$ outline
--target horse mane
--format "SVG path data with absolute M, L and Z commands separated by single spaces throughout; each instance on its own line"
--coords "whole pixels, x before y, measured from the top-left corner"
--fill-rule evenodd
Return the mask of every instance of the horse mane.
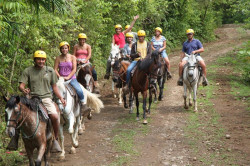
M 149 68 L 149 67 L 152 63 L 154 61 L 157 59 L 158 59 L 159 55 L 159 52 L 156 50 L 152 52 L 151 57 L 152 58 L 146 58 L 142 61 L 140 62 L 139 67 L 140 70 L 144 70 L 144 71 Z
M 26 97 L 20 96 L 20 102 L 25 105 L 33 111 L 37 111 L 37 106 L 39 101 L 38 101 L 37 97 L 31 98 L 33 99 L 29 99 Z M 11 98 L 7 101 L 5 109 L 6 108 L 8 108 L 13 109 L 16 105 L 16 97 L 18 96 L 14 95 L 16 96 L 11 96 Z

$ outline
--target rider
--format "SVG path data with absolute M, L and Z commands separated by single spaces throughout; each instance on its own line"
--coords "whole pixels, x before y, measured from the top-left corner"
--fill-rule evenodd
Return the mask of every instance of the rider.
M 168 70 L 167 77 L 168 79 L 172 78 L 172 76 L 170 72 L 170 62 L 168 58 L 168 56 L 165 49 L 166 49 L 166 38 L 160 34 L 162 34 L 162 29 L 160 27 L 156 27 L 158 28 L 155 28 L 155 36 L 152 37 L 151 42 L 152 50 L 158 50 L 161 54 L 164 59 Z
M 57 56 L 55 60 L 54 69 L 58 77 L 63 77 L 66 81 L 69 80 L 70 80 L 70 85 L 72 85 L 76 91 L 77 94 L 81 102 L 81 114 L 84 115 L 88 115 L 88 119 L 90 114 L 91 109 L 87 107 L 87 106 L 84 102 L 84 95 L 80 85 L 76 78 L 75 74 L 76 70 L 76 57 L 70 54 L 69 53 L 70 46 L 68 42 L 64 41 L 59 44 L 61 55 Z M 58 70 L 59 68 L 59 72 Z
M 136 32 L 132 32 L 132 28 L 129 32 L 126 33 L 132 33 L 133 37 L 133 43 L 135 43 L 138 39 L 137 33 Z M 125 30 L 129 28 L 130 26 L 131 25 L 126 25 L 125 28 Z M 127 40 L 126 38 L 126 42 L 129 42 Z
M 137 15 L 137 17 L 136 15 L 131 23 L 129 28 L 124 31 L 122 31 L 122 26 L 119 24 L 115 25 L 115 29 L 116 33 L 113 35 L 112 40 L 112 44 L 115 45 L 115 44 L 120 46 L 119 47 L 122 53 L 122 51 L 125 45 L 125 38 L 124 34 L 125 34 L 130 31 L 133 27 L 136 21 L 139 17 L 139 15 Z M 111 62 L 109 59 L 107 62 L 106 73 L 104 77 L 105 79 L 109 79 L 111 67 Z
M 138 34 L 138 38 L 139 38 L 137 42 L 133 44 L 132 43 L 131 56 L 132 60 L 133 60 L 129 66 L 128 65 L 126 79 L 126 84 L 123 90 L 125 94 L 128 93 L 129 89 L 130 76 L 131 72 L 136 65 L 138 61 L 138 60 L 146 58 L 150 58 L 152 52 L 152 48 L 150 43 L 146 41 L 145 42 L 145 38 L 146 34 L 144 30 L 139 30 L 137 34 Z
M 60 94 L 58 90 L 58 88 L 56 84 L 57 80 L 56 74 L 53 68 L 49 67 L 50 66 L 45 66 L 46 60 L 47 57 L 45 52 L 40 50 L 37 50 L 34 54 L 33 58 L 34 60 L 34 66 L 29 67 L 24 70 L 19 81 L 20 85 L 19 86 L 20 91 L 21 91 L 26 95 L 36 96 L 40 98 L 41 98 L 42 102 L 47 109 L 48 110 L 48 114 L 52 124 L 54 132 L 55 138 L 56 139 L 53 144 L 53 149 L 57 151 L 61 151 L 60 145 L 58 143 L 58 137 L 60 118 L 56 110 L 56 108 L 53 101 L 52 102 L 52 97 L 51 86 L 53 90 L 53 91 L 58 98 L 59 98 L 65 107 L 66 103 L 66 102 Z M 19 132 L 11 141 L 7 149 L 16 150 L 17 150 L 18 146 L 18 142 Z M 28 88 L 25 88 L 26 84 L 28 85 Z M 12 140 L 14 139 L 15 141 Z
M 196 54 L 196 59 L 197 59 L 199 63 L 202 68 L 203 74 L 203 83 L 202 81 L 203 86 L 207 86 L 208 84 L 208 82 L 206 78 L 206 66 L 204 61 L 201 57 L 199 53 L 205 52 L 202 44 L 199 40 L 194 38 L 194 30 L 192 29 L 188 29 L 186 32 L 186 33 L 188 40 L 186 40 L 183 44 L 182 52 L 181 57 L 182 61 L 179 64 L 179 77 L 180 77 L 177 83 L 180 86 L 184 85 L 183 84 L 183 68 L 186 63 L 187 63 L 188 57 L 185 57 L 185 53 L 188 54 Z
M 124 53 L 125 57 L 123 58 L 130 60 L 131 49 L 133 42 L 134 44 L 133 40 L 134 36 L 131 32 L 127 32 L 129 33 L 126 33 L 126 38 L 127 42 L 124 47 Z
M 73 54 L 77 59 L 77 64 L 82 64 L 89 63 L 89 61 L 91 57 L 91 46 L 88 44 L 86 42 L 87 37 L 86 34 L 82 33 L 81 32 L 78 36 L 78 39 L 79 43 L 74 46 Z M 94 85 L 96 89 L 94 90 L 99 90 L 97 89 L 98 85 L 97 77 L 97 73 L 94 67 L 92 70 L 92 74 L 94 81 Z

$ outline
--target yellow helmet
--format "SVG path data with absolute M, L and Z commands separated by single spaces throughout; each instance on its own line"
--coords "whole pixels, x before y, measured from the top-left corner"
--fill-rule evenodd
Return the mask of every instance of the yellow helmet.
M 118 25 L 115 25 L 115 29 L 120 28 L 122 29 L 122 26 L 120 24 L 116 24 Z
M 79 38 L 83 39 L 87 39 L 87 35 L 83 33 L 81 33 L 78 35 L 78 39 L 81 39 Z
M 38 51 L 35 51 L 33 58 L 45 58 L 46 60 L 46 53 L 45 52 L 41 50 L 36 50 Z
M 156 27 L 158 28 L 155 28 L 155 32 L 157 30 L 161 32 L 159 33 L 162 33 L 162 29 L 160 27 Z
M 194 34 L 194 30 L 192 29 L 187 29 L 186 32 L 186 34 L 190 34 L 190 33 Z
M 132 37 L 133 38 L 134 37 L 132 33 L 128 32 L 127 34 L 126 32 L 126 37 Z
M 67 45 L 70 51 L 70 46 L 68 42 L 64 41 L 59 44 L 59 48 L 60 48 L 65 45 Z
M 139 30 L 137 34 L 139 36 L 144 36 L 145 38 L 146 34 L 144 30 Z
M 126 24 L 125 29 L 127 29 L 131 26 L 129 25 L 127 25 Z

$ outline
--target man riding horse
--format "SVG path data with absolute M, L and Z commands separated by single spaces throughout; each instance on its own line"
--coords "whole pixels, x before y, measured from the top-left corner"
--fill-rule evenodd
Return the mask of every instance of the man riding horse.
M 204 52 L 204 49 L 201 42 L 197 39 L 194 38 L 194 30 L 192 29 L 188 29 L 186 32 L 186 33 L 188 40 L 186 40 L 183 44 L 182 52 L 181 56 L 181 60 L 182 60 L 179 64 L 179 77 L 180 77 L 176 85 L 183 86 L 183 70 L 184 66 L 187 62 L 188 57 L 185 57 L 185 53 L 190 55 L 191 54 L 196 54 L 196 58 L 199 63 L 199 64 L 202 68 L 203 76 L 203 80 L 202 85 L 207 87 L 208 83 L 206 76 L 206 66 L 204 61 L 200 55 L 200 53 Z
M 151 44 L 149 42 L 145 41 L 145 38 L 146 34 L 144 30 L 139 30 L 137 34 L 139 39 L 137 42 L 132 45 L 131 53 L 131 57 L 133 61 L 132 61 L 127 70 L 126 86 L 125 86 L 123 90 L 125 94 L 129 92 L 129 85 L 131 72 L 136 65 L 138 61 L 138 60 L 150 57 L 152 52 Z
M 47 57 L 45 52 L 40 50 L 39 50 L 34 53 L 33 59 L 34 57 L 34 66 L 29 67 L 24 70 L 19 81 L 20 85 L 19 86 L 20 91 L 21 91 L 26 95 L 36 96 L 40 98 L 41 98 L 43 105 L 47 108 L 49 117 L 52 123 L 53 128 L 55 137 L 55 139 L 53 147 L 56 152 L 61 151 L 61 149 L 58 143 L 59 122 L 60 122 L 59 118 L 60 118 L 56 110 L 56 108 L 53 101 L 52 102 L 52 97 L 51 86 L 55 94 L 61 101 L 65 106 L 67 104 L 66 103 L 62 96 L 61 96 L 59 92 L 56 84 L 57 80 L 57 77 L 55 72 L 54 69 L 48 66 L 45 66 L 46 59 Z M 19 134 L 18 132 L 11 140 L 10 144 L 8 145 L 7 149 L 13 150 L 17 150 L 18 146 L 18 142 Z M 28 88 L 25 88 L 26 84 L 28 85 Z

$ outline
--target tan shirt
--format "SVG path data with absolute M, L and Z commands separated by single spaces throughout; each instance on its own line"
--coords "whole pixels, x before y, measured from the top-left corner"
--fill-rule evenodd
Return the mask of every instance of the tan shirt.
M 144 59 L 147 55 L 147 42 L 145 41 L 142 43 L 141 44 L 138 40 L 137 45 L 137 51 L 141 53 L 141 57 L 135 59 L 135 61 L 137 61 L 141 58 Z
M 48 66 L 46 70 L 46 66 L 45 66 L 41 69 L 36 68 L 35 66 L 31 66 L 31 67 L 26 68 L 23 72 L 19 81 L 19 83 L 22 83 L 27 84 L 30 90 L 31 96 L 37 96 L 41 98 L 42 99 L 47 98 L 51 98 L 52 100 L 52 85 L 56 84 L 57 80 L 58 80 L 55 72 L 53 68 L 49 67 Z

